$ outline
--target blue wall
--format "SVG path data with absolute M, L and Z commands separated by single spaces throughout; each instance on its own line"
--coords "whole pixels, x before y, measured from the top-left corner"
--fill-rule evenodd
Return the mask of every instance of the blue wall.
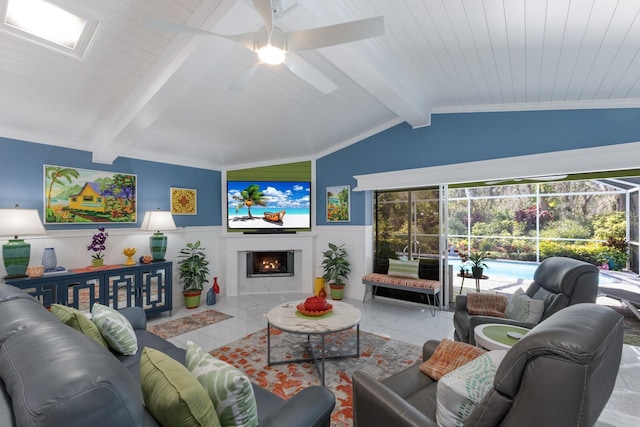
M 221 172 L 185 167 L 118 157 L 112 165 L 97 164 L 92 162 L 90 152 L 68 149 L 33 143 L 0 138 L 0 170 L 2 170 L 2 181 L 0 185 L 0 208 L 12 207 L 17 203 L 23 208 L 37 208 L 43 219 L 43 164 L 137 174 L 137 202 L 138 224 L 117 224 L 117 227 L 139 227 L 145 212 L 159 208 L 163 210 L 170 210 L 170 187 L 192 188 L 197 190 L 197 215 L 175 215 L 174 220 L 177 226 L 221 226 Z M 86 225 L 82 224 L 60 225 L 47 225 L 47 229 L 95 228 L 95 224 Z
M 427 167 L 549 152 L 601 146 L 640 141 L 640 109 L 603 109 L 599 110 L 574 110 L 482 113 L 433 114 L 431 126 L 417 129 L 413 129 L 405 123 L 401 124 L 319 159 L 316 164 L 317 225 L 327 225 L 325 217 L 326 203 L 324 196 L 326 186 L 343 185 L 356 186 L 354 175 Z M 351 192 L 351 221 L 347 223 L 331 223 L 335 225 L 371 225 L 371 192 Z

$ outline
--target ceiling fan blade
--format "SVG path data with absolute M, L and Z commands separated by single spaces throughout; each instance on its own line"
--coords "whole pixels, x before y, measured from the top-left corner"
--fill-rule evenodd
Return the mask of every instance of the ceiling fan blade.
M 324 94 L 327 94 L 332 92 L 339 87 L 314 67 L 292 52 L 287 52 L 284 63 L 289 69 L 289 70 L 308 83 L 315 87 Z
M 228 35 L 220 34 L 182 24 L 158 20 L 148 17 L 143 20 L 143 22 L 146 27 L 161 31 L 172 32 L 179 32 L 222 37 L 238 43 L 253 51 L 255 46 L 255 37 L 256 33 L 251 32 L 233 35 Z
M 253 4 L 266 25 L 267 31 L 267 39 L 269 39 L 273 29 L 273 9 L 271 0 L 253 0 Z
M 374 37 L 385 35 L 384 16 L 365 19 L 312 29 L 289 32 L 287 34 L 287 50 L 305 50 L 314 49 L 347 43 Z
M 256 63 L 256 64 L 244 71 L 231 85 L 229 89 L 236 91 L 242 91 L 249 83 L 253 77 L 256 73 L 261 63 Z

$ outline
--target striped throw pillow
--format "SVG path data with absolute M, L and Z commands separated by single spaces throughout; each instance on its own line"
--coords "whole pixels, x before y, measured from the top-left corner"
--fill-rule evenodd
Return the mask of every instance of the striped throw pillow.
M 251 383 L 247 376 L 231 365 L 210 355 L 193 342 L 187 340 L 186 351 L 186 366 L 206 390 L 214 406 L 222 426 L 254 427 L 258 426 L 257 404 Z
M 485 350 L 466 343 L 453 341 L 448 339 L 443 339 L 438 345 L 430 358 L 421 364 L 420 370 L 431 378 L 437 381 L 450 372 L 471 361 L 485 353 Z
M 414 279 L 419 279 L 419 260 L 411 261 L 404 261 L 392 259 L 389 259 L 389 266 L 387 274 L 389 276 L 405 278 Z

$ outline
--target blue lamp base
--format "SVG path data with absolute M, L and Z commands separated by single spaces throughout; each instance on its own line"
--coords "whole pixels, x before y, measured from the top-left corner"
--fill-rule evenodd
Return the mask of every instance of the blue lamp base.
M 22 277 L 26 277 L 26 272 L 30 259 L 30 244 L 23 241 L 23 239 L 10 239 L 7 243 L 3 245 L 2 250 L 4 263 L 7 274 L 6 278 Z
M 167 237 L 162 233 L 158 232 L 150 236 L 150 248 L 153 260 L 154 261 L 164 261 L 165 256 L 167 247 Z

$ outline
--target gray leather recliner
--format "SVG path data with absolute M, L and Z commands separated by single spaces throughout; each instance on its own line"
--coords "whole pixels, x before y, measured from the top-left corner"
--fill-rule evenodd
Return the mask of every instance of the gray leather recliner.
M 545 320 L 558 311 L 574 304 L 583 303 L 595 303 L 598 291 L 599 271 L 594 265 L 575 259 L 564 257 L 553 257 L 543 260 L 535 271 L 533 281 L 525 292 L 531 299 L 544 300 L 544 310 L 541 321 Z M 467 300 L 466 295 L 459 295 L 456 299 L 456 307 L 454 315 L 455 340 L 475 345 L 475 340 L 473 332 L 476 326 L 487 323 L 496 323 L 514 325 L 532 329 L 536 324 L 521 322 L 512 319 L 478 315 L 471 315 L 467 310 Z
M 491 389 L 465 422 L 464 426 L 487 427 L 492 426 L 513 427 L 566 426 L 583 427 L 595 425 L 613 390 L 621 358 L 623 343 L 623 318 L 611 308 L 594 304 L 577 304 L 560 311 L 539 324 L 509 350 L 499 366 Z M 379 382 L 360 370 L 353 373 L 354 427 L 402 426 L 436 426 L 437 382 L 419 371 L 419 363 Z M 428 341 L 423 348 L 423 359 L 429 359 L 439 341 Z

